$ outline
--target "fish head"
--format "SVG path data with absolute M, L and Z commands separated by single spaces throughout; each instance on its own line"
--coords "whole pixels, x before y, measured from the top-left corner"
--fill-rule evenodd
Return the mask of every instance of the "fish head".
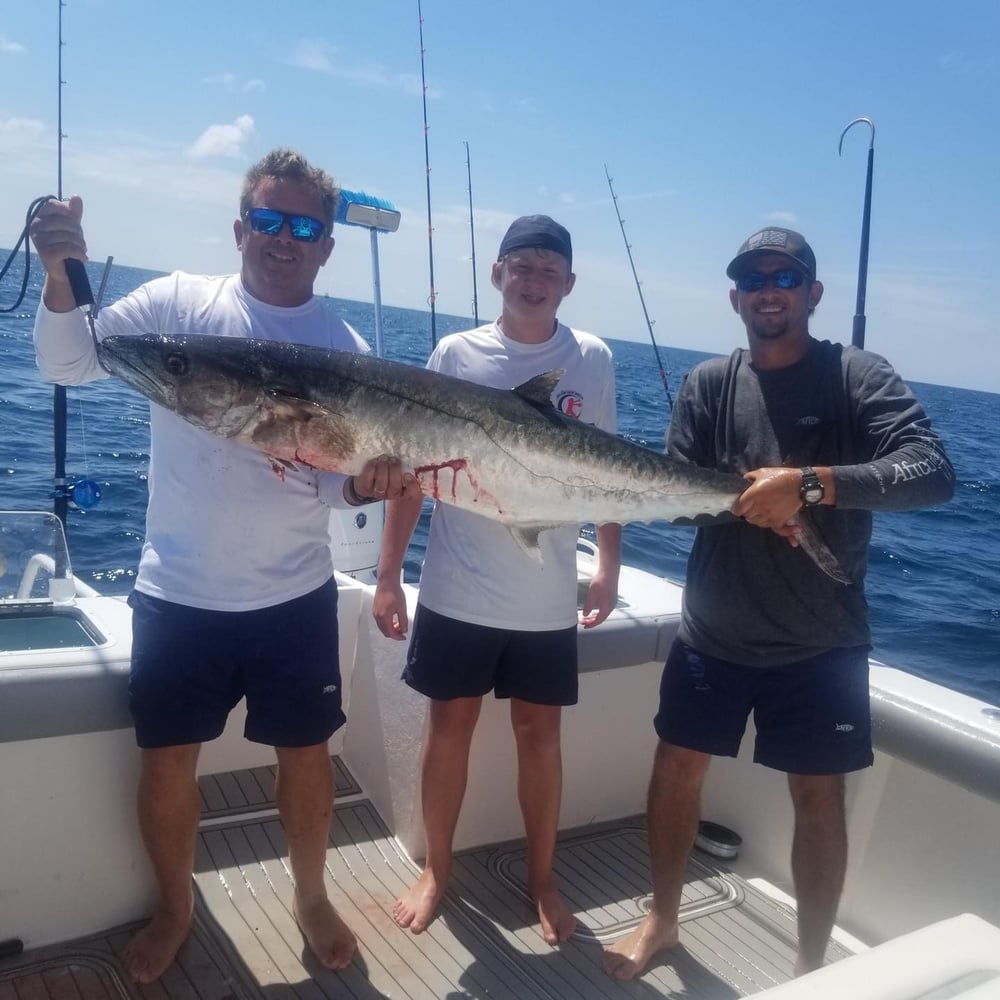
M 105 368 L 151 401 L 180 416 L 191 423 L 219 436 L 234 437 L 251 420 L 258 409 L 262 390 L 262 378 L 257 366 L 249 362 L 245 344 L 233 337 L 144 335 L 105 337 L 99 344 L 100 359 Z

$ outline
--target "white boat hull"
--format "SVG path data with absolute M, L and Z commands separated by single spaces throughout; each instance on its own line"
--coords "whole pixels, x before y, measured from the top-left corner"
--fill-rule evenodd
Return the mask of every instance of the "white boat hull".
M 30 948 L 141 918 L 150 912 L 154 888 L 133 815 L 139 759 L 127 713 L 126 692 L 131 613 L 119 598 L 82 597 L 75 604 L 107 641 L 92 648 L 0 652 L 0 813 L 6 860 L 0 886 L 0 941 L 17 938 Z M 1000 725 L 987 705 L 877 663 L 871 672 L 877 762 L 848 781 L 850 861 L 839 921 L 844 933 L 872 946 L 964 912 L 1000 926 Z M 630 569 L 623 576 L 623 604 L 601 628 L 580 633 L 581 701 L 564 714 L 564 793 L 561 826 L 568 829 L 642 813 L 655 740 L 652 723 L 661 666 L 678 624 L 680 587 Z M 409 856 L 419 858 L 423 850 L 418 779 L 427 703 L 399 681 L 404 646 L 380 636 L 371 620 L 372 586 L 340 577 L 341 652 L 350 723 L 331 743 Z M 752 764 L 746 750 L 738 759 L 714 761 L 704 793 L 703 816 L 739 832 L 744 841 L 734 869 L 773 893 L 789 892 L 791 810 L 783 775 Z M 468 793 L 455 840 L 459 850 L 522 836 L 507 705 L 487 699 L 474 743 Z M 243 740 L 238 710 L 221 738 L 204 748 L 200 769 L 207 774 L 271 764 L 272 751 Z

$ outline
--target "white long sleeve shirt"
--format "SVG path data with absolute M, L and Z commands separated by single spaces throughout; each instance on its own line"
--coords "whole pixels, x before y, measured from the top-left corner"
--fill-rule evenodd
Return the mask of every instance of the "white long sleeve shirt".
M 146 531 L 135 587 L 138 591 L 175 603 L 212 610 L 241 611 L 276 605 L 300 597 L 325 583 L 334 573 L 329 543 L 329 507 L 345 507 L 342 476 L 303 468 L 277 476 L 266 457 L 256 450 L 211 434 L 153 403 L 150 407 L 150 453 Z M 369 349 L 361 337 L 317 298 L 292 309 L 268 305 L 249 296 L 239 275 L 213 277 L 176 273 L 147 283 L 98 313 L 97 336 L 155 334 L 203 334 L 293 342 L 341 350 L 365 352 Z M 82 312 L 54 313 L 40 305 L 34 328 L 38 367 L 46 380 L 72 386 L 108 376 L 100 366 Z

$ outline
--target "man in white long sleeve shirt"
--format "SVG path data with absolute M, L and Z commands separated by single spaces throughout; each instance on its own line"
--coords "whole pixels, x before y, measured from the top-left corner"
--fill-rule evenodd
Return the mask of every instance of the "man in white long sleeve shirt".
M 139 789 L 139 821 L 160 893 L 151 922 L 130 941 L 123 958 L 133 980 L 149 984 L 169 967 L 189 932 L 193 907 L 192 873 L 199 811 L 196 766 L 201 744 L 220 735 L 232 706 L 247 697 L 246 738 L 276 747 L 278 763 L 277 797 L 295 883 L 294 914 L 313 953 L 327 968 L 343 969 L 354 955 L 355 939 L 326 896 L 324 869 L 334 787 L 327 740 L 343 723 L 333 568 L 329 544 L 329 509 L 420 493 L 415 480 L 390 459 L 372 461 L 354 478 L 302 468 L 275 475 L 265 457 L 245 446 L 210 434 L 153 404 L 146 534 L 133 595 L 133 646 L 129 693 L 143 763 Z M 241 273 L 218 277 L 177 273 L 149 282 L 99 313 L 96 336 L 160 333 L 272 339 L 351 351 L 368 351 L 362 338 L 312 294 L 316 276 L 333 249 L 332 227 L 339 193 L 330 176 L 291 150 L 277 148 L 251 167 L 245 178 L 234 232 Z M 45 379 L 76 385 L 105 376 L 83 316 L 76 308 L 64 261 L 86 258 L 81 199 L 47 202 L 32 225 L 32 238 L 47 273 L 35 329 L 36 355 Z

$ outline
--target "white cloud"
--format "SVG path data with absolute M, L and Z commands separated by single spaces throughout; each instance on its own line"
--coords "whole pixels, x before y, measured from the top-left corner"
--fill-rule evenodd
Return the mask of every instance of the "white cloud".
M 302 39 L 295 48 L 290 62 L 296 67 L 337 77 L 354 86 L 395 90 L 410 96 L 420 95 L 422 91 L 420 78 L 416 74 L 393 72 L 376 63 L 351 63 L 344 57 L 340 49 L 321 39 Z M 441 91 L 428 85 L 427 98 L 441 98 Z
M 971 56 L 961 51 L 952 51 L 937 57 L 938 66 L 946 73 L 954 73 L 960 75 L 973 75 L 977 76 L 991 74 L 996 70 L 996 60 L 992 58 L 986 58 Z
M 32 198 L 46 193 L 35 188 L 42 185 L 51 187 L 55 177 L 55 137 L 42 121 L 13 117 L 0 119 L 0 175 L 19 178 L 18 183 L 29 183 Z M 5 182 L 6 198 L 10 197 L 10 184 Z
M 334 73 L 334 60 L 330 57 L 338 51 L 332 46 L 320 39 L 312 39 L 310 40 L 301 40 L 296 46 L 292 56 L 292 64 L 302 68 L 327 73 Z
M 5 157 L 27 147 L 36 147 L 41 144 L 46 134 L 46 127 L 40 120 L 10 117 L 6 119 L 0 119 L 0 147 Z
M 188 155 L 196 159 L 222 156 L 232 158 L 237 158 L 243 155 L 247 144 L 254 134 L 256 125 L 250 115 L 241 115 L 231 124 L 209 126 L 198 138 L 189 150 Z
M 17 42 L 9 40 L 6 36 L 0 34 L 0 53 L 12 55 L 18 55 L 23 54 L 26 50 L 24 46 Z
M 232 73 L 220 73 L 203 78 L 202 82 L 211 86 L 219 86 L 229 93 L 239 94 L 264 91 L 266 87 L 263 81 L 255 78 L 243 79 Z

